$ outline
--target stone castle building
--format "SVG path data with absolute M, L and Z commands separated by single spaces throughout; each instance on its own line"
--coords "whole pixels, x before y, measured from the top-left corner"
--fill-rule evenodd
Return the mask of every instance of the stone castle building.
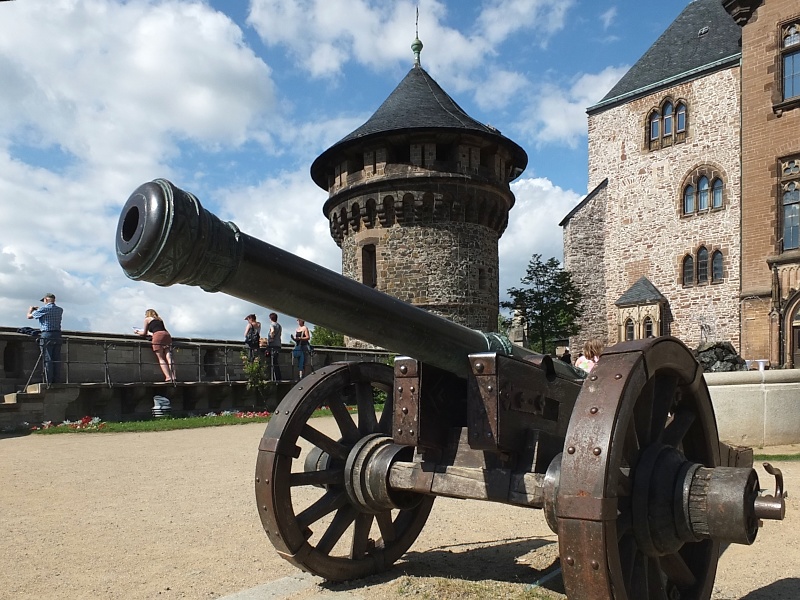
M 522 148 L 495 129 L 470 118 L 421 66 L 418 57 L 423 45 L 417 38 L 412 45 L 415 55 L 414 66 L 368 121 L 321 154 L 311 166 L 311 175 L 316 184 L 330 193 L 323 210 L 329 221 L 331 235 L 342 250 L 342 274 L 465 326 L 484 331 L 496 331 L 499 297 L 498 240 L 507 226 L 509 213 L 515 200 L 509 184 L 527 167 L 527 155 Z
M 599 103 L 589 108 L 589 194 L 563 220 L 565 264 L 585 293 L 585 329 L 570 343 L 579 348 L 585 339 L 597 336 L 609 343 L 663 334 L 675 335 L 693 348 L 703 341 L 729 341 L 748 359 L 768 358 L 773 365 L 794 366 L 800 346 L 799 247 L 800 185 L 800 4 L 792 0 L 694 0 Z

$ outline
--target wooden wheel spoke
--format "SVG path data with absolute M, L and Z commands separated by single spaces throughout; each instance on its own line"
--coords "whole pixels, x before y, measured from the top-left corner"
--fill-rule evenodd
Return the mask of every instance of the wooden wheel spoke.
M 397 535 L 394 523 L 392 517 L 391 511 L 385 511 L 387 512 L 380 513 L 375 516 L 385 545 L 388 544 L 396 539 Z
M 655 383 L 653 377 L 646 382 L 634 407 L 633 418 L 635 425 L 636 432 L 640 447 L 647 447 L 653 440 L 652 436 L 653 408 L 655 389 Z
M 662 436 L 675 396 L 678 381 L 677 376 L 669 374 L 655 377 L 652 418 L 651 425 L 651 434 L 650 439 L 657 442 Z
M 370 382 L 361 382 L 355 385 L 358 410 L 358 429 L 361 437 L 378 431 L 378 423 L 374 403 L 373 388 Z
M 623 450 L 623 461 L 631 470 L 635 469 L 640 449 L 639 438 L 637 434 L 635 424 L 632 418 L 626 429 Z
M 357 510 L 353 506 L 348 504 L 339 509 L 325 532 L 318 541 L 316 549 L 328 555 L 330 552 L 348 528 L 353 522 L 357 514 Z
M 392 430 L 392 422 L 393 416 L 392 411 L 390 408 L 393 404 L 391 400 L 392 388 L 389 388 L 386 393 L 388 397 L 380 418 L 378 425 L 378 431 L 391 436 Z
M 661 442 L 665 444 L 677 448 L 681 443 L 688 432 L 696 420 L 696 415 L 691 409 L 685 406 L 681 406 L 676 411 L 671 421 L 664 430 Z
M 355 443 L 361 436 L 357 427 L 343 400 L 335 401 L 330 403 L 329 407 L 338 426 L 342 434 L 343 441 Z
M 329 491 L 295 517 L 301 529 L 306 528 L 323 517 L 347 504 L 347 495 L 344 490 L 338 491 Z
M 345 460 L 349 453 L 349 449 L 341 443 L 337 442 L 313 427 L 307 423 L 304 424 L 300 435 L 306 440 L 323 450 L 333 457 Z
M 364 513 L 360 513 L 355 517 L 355 522 L 353 538 L 350 554 L 350 559 L 358 559 L 366 555 L 369 549 L 369 536 L 373 520 L 373 515 Z
M 628 598 L 647 599 L 649 586 L 648 579 L 649 572 L 647 556 L 637 550 L 633 557 L 629 582 L 631 591 Z
M 648 600 L 668 600 L 663 576 L 658 558 L 649 557 L 647 562 L 648 566 Z
M 694 586 L 697 581 L 696 577 L 682 556 L 678 552 L 661 557 L 661 565 L 669 580 L 675 584 L 679 588 L 684 589 L 688 589 Z
M 617 482 L 617 497 L 630 497 L 632 490 L 632 480 L 630 474 L 632 470 L 628 467 L 623 467 L 619 469 L 619 476 Z
M 336 469 L 327 469 L 315 471 L 296 472 L 290 474 L 289 481 L 289 486 L 327 485 L 343 484 L 344 472 L 342 468 Z

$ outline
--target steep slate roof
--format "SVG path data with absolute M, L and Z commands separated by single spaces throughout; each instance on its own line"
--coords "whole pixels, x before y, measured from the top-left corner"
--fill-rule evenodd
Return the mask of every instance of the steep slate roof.
M 605 96 L 600 102 L 588 109 L 590 114 L 606 107 L 652 92 L 654 88 L 692 79 L 700 75 L 738 62 L 741 52 L 741 29 L 726 10 L 720 0 L 693 0 L 649 49 Z M 703 36 L 698 33 L 707 27 L 708 31 Z
M 409 133 L 434 129 L 448 130 L 474 134 L 484 138 L 488 138 L 505 147 L 512 153 L 514 166 L 519 168 L 520 174 L 527 165 L 527 154 L 519 145 L 502 135 L 497 129 L 483 124 L 469 116 L 438 84 L 421 66 L 415 65 L 372 116 L 361 126 L 322 153 L 311 166 L 311 177 L 322 189 L 327 189 L 327 182 L 324 174 L 325 166 L 333 156 L 349 146 L 361 143 L 371 138 L 382 137 L 391 133 Z
M 666 301 L 666 299 L 650 281 L 646 276 L 641 276 L 614 304 L 619 307 L 626 306 L 657 303 Z

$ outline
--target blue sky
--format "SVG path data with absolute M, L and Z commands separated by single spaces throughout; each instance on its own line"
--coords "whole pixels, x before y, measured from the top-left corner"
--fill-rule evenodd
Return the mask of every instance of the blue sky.
M 366 121 L 412 67 L 417 3 L 423 66 L 472 117 L 497 128 L 528 151 L 529 167 L 511 187 L 518 198 L 500 243 L 500 292 L 518 284 L 533 253 L 562 258 L 560 221 L 587 192 L 586 108 L 600 99 L 689 3 L 685 0 L 597 2 L 593 0 L 396 0 L 214 0 L 18 0 L 0 3 L 0 288 L 0 325 L 16 327 L 31 325 L 24 313 L 46 292 L 54 292 L 65 309 L 64 329 L 124 333 L 141 323 L 146 308 L 159 310 L 173 335 L 225 339 L 241 338 L 246 314 L 256 312 L 264 322 L 267 310 L 230 298 L 185 287 L 163 288 L 126 279 L 115 259 L 114 236 L 121 207 L 137 185 L 161 176 L 196 194 L 207 208 L 250 234 L 339 272 L 341 256 L 320 209 L 328 195 L 310 180 L 309 166 L 321 152 Z M 294 323 L 288 315 L 282 318 L 287 335 Z

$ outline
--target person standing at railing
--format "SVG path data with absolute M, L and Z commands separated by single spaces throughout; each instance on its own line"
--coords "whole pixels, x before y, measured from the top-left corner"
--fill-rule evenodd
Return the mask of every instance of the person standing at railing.
M 162 319 L 154 309 L 147 309 L 145 313 L 144 325 L 142 329 L 135 329 L 134 332 L 138 335 L 144 337 L 151 336 L 151 345 L 167 382 L 174 382 L 174 367 L 172 355 L 172 339 L 170 334 L 166 328 Z
M 60 367 L 62 339 L 61 332 L 61 325 L 63 313 L 63 309 L 55 304 L 55 294 L 47 293 L 39 300 L 45 304 L 40 307 L 30 306 L 26 318 L 39 320 L 41 332 L 38 341 L 44 362 L 45 383 L 50 384 L 58 381 Z
M 282 376 L 279 364 L 279 357 L 281 349 L 282 327 L 278 322 L 278 315 L 273 312 L 269 314 L 270 324 L 267 336 L 268 344 L 268 349 L 273 381 L 282 381 Z
M 293 357 L 297 359 L 298 369 L 298 378 L 302 379 L 304 374 L 305 362 L 310 352 L 310 332 L 303 319 L 297 319 L 298 326 L 294 334 L 289 337 L 297 344 L 292 351 Z
M 256 314 L 250 314 L 245 317 L 247 324 L 244 332 L 245 344 L 248 349 L 248 360 L 252 362 L 252 361 L 259 356 L 259 345 L 261 329 L 261 323 L 257 319 Z

